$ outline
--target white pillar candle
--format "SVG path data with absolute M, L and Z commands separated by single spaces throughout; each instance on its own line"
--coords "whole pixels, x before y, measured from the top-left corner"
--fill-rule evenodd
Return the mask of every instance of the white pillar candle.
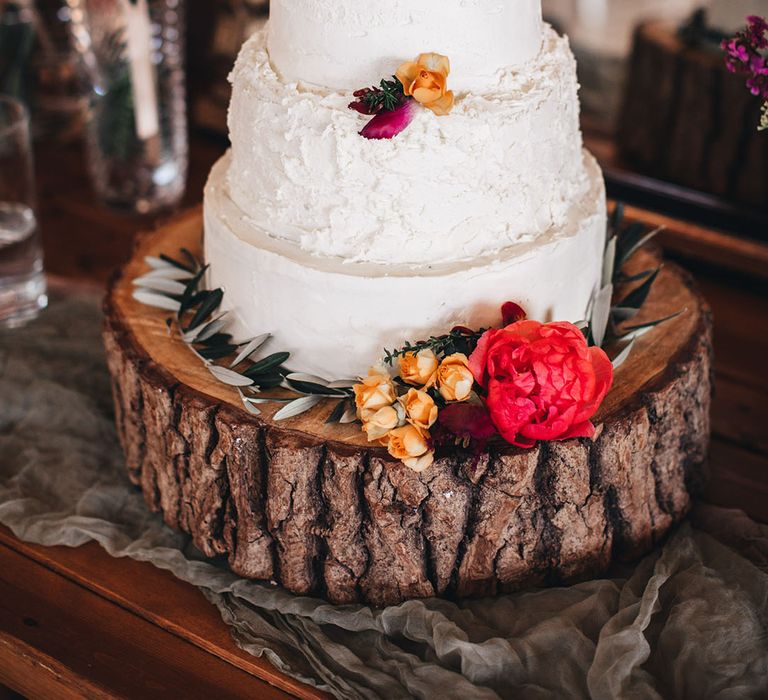
M 155 69 L 152 58 L 151 26 L 147 0 L 122 0 L 126 19 L 126 35 L 132 87 L 137 137 L 142 140 L 148 140 L 159 133 L 159 119 L 156 89 Z

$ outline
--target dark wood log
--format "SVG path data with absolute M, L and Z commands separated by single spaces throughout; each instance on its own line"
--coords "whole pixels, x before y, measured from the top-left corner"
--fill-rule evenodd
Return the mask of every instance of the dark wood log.
M 645 174 L 723 197 L 733 201 L 768 210 L 768 139 L 757 131 L 760 115 L 761 100 L 750 94 L 745 85 L 747 78 L 727 72 L 723 53 L 716 48 L 688 46 L 678 38 L 675 27 L 662 22 L 652 22 L 641 25 L 636 31 L 623 107 L 617 130 L 618 151 L 622 159 Z
M 640 319 L 662 317 L 684 308 L 686 313 L 642 337 L 630 359 L 616 373 L 615 384 L 596 418 L 599 433 L 595 439 L 541 444 L 530 451 L 497 445 L 481 456 L 459 453 L 441 457 L 430 470 L 418 475 L 366 442 L 358 427 L 325 424 L 333 405 L 321 405 L 308 414 L 276 424 L 270 405 L 260 417 L 244 411 L 236 391 L 215 381 L 183 343 L 166 332 L 166 313 L 140 305 L 131 297 L 133 279 L 146 271 L 144 256 L 175 252 L 181 246 L 199 250 L 201 223 L 198 211 L 141 240 L 131 261 L 114 281 L 106 298 L 104 340 L 113 381 L 117 430 L 124 448 L 129 478 L 142 489 L 150 508 L 163 513 L 166 523 L 189 533 L 197 547 L 207 556 L 226 555 L 233 570 L 243 576 L 275 582 L 299 594 L 320 595 L 336 603 L 363 602 L 385 605 L 416 597 L 492 595 L 530 585 L 573 581 L 602 573 L 614 558 L 632 559 L 652 549 L 687 512 L 703 478 L 708 446 L 712 356 L 710 313 L 686 274 L 672 265 L 663 269 Z M 642 252 L 638 265 L 652 265 L 654 255 Z

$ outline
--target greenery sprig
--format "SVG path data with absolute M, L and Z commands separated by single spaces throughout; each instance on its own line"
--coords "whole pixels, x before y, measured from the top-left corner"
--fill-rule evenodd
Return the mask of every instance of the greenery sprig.
M 405 98 L 402 83 L 393 75 L 391 80 L 381 79 L 378 89 L 374 88 L 370 90 L 362 97 L 373 113 L 381 109 L 385 111 L 391 111 L 398 107 Z
M 624 225 L 624 205 L 618 202 L 609 221 L 607 241 L 604 254 L 601 288 L 592 298 L 588 312 L 588 320 L 581 324 L 585 335 L 590 345 L 601 347 L 608 345 L 618 347 L 619 351 L 613 360 L 614 368 L 618 368 L 629 357 L 637 339 L 655 327 L 680 315 L 684 310 L 679 311 L 667 317 L 627 327 L 626 323 L 637 316 L 644 305 L 661 270 L 662 265 L 631 275 L 626 275 L 625 266 L 636 253 L 662 231 L 663 226 L 651 230 L 640 222 Z M 618 298 L 616 292 L 623 292 L 627 286 L 637 284 Z
M 353 93 L 357 100 L 350 105 L 350 107 L 364 114 L 370 115 L 385 112 L 393 111 L 403 104 L 406 99 L 402 83 L 393 75 L 391 80 L 382 79 L 377 87 L 364 88 Z
M 455 328 L 447 334 L 439 336 L 432 336 L 426 340 L 405 343 L 403 347 L 391 350 L 385 350 L 384 361 L 391 366 L 398 358 L 410 353 L 417 353 L 423 350 L 431 350 L 438 356 L 445 356 L 457 353 L 468 355 L 473 352 L 480 338 L 488 329 L 483 329 L 476 331 L 464 328 Z
M 245 408 L 254 415 L 260 414 L 259 405 L 269 403 L 286 404 L 273 416 L 273 420 L 283 420 L 306 412 L 326 398 L 338 399 L 339 403 L 331 416 L 334 422 L 351 422 L 356 419 L 352 401 L 354 380 L 330 381 L 314 375 L 291 371 L 285 364 L 290 358 L 290 352 L 278 351 L 267 354 L 259 353 L 272 336 L 268 332 L 243 341 L 235 341 L 227 330 L 230 320 L 227 312 L 218 314 L 223 298 L 223 289 L 205 289 L 204 282 L 207 266 L 202 265 L 189 250 L 182 248 L 180 254 L 181 260 L 165 255 L 146 257 L 150 272 L 134 280 L 134 298 L 144 304 L 174 312 L 176 316 L 165 320 L 170 332 L 177 331 L 185 344 L 204 364 L 216 380 L 237 389 Z M 278 388 L 290 390 L 294 396 L 285 398 L 260 396 L 261 391 Z

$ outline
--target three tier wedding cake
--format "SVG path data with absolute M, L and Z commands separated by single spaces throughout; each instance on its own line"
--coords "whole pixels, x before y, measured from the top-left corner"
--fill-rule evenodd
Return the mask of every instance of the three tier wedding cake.
M 269 24 L 245 43 L 232 74 L 233 94 L 229 115 L 232 150 L 213 168 L 205 195 L 205 256 L 212 285 L 224 289 L 224 303 L 242 333 L 272 332 L 278 345 L 291 353 L 293 365 L 331 379 L 358 375 L 381 356 L 383 348 L 459 325 L 477 328 L 497 324 L 500 303 L 512 299 L 524 307 L 529 317 L 540 321 L 580 321 L 600 283 L 606 224 L 604 185 L 597 164 L 581 143 L 575 63 L 567 42 L 541 21 L 541 0 L 467 0 L 458 4 L 436 0 L 394 0 L 386 4 L 356 0 L 273 0 Z M 361 113 L 348 109 L 354 91 L 392 76 L 402 65 L 424 55 L 440 55 L 452 96 L 451 112 L 445 116 L 432 109 L 416 110 L 407 129 L 391 138 L 363 138 Z
M 607 220 L 601 171 L 581 144 L 575 63 L 567 43 L 542 22 L 540 0 L 272 0 L 269 24 L 245 43 L 232 75 L 231 149 L 214 168 L 205 192 L 203 251 L 197 210 L 143 239 L 107 297 L 104 338 L 114 387 L 116 422 L 130 478 L 170 526 L 184 530 L 205 556 L 226 556 L 234 573 L 340 603 L 394 604 L 410 598 L 488 596 L 527 586 L 575 580 L 604 571 L 614 558 L 633 558 L 651 549 L 688 510 L 706 458 L 711 362 L 711 317 L 685 275 L 642 246 L 654 235 L 640 222 L 621 225 L 621 206 Z

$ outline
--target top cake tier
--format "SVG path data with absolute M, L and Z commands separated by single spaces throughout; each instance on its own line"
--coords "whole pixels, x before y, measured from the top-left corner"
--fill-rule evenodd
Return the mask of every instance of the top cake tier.
M 491 90 L 498 84 L 500 71 L 525 63 L 539 54 L 542 38 L 541 0 L 387 0 L 271 0 L 268 47 L 272 65 L 285 82 L 300 82 L 345 93 L 378 82 L 406 58 L 431 50 L 449 56 L 452 62 L 451 85 L 455 91 L 481 93 Z

